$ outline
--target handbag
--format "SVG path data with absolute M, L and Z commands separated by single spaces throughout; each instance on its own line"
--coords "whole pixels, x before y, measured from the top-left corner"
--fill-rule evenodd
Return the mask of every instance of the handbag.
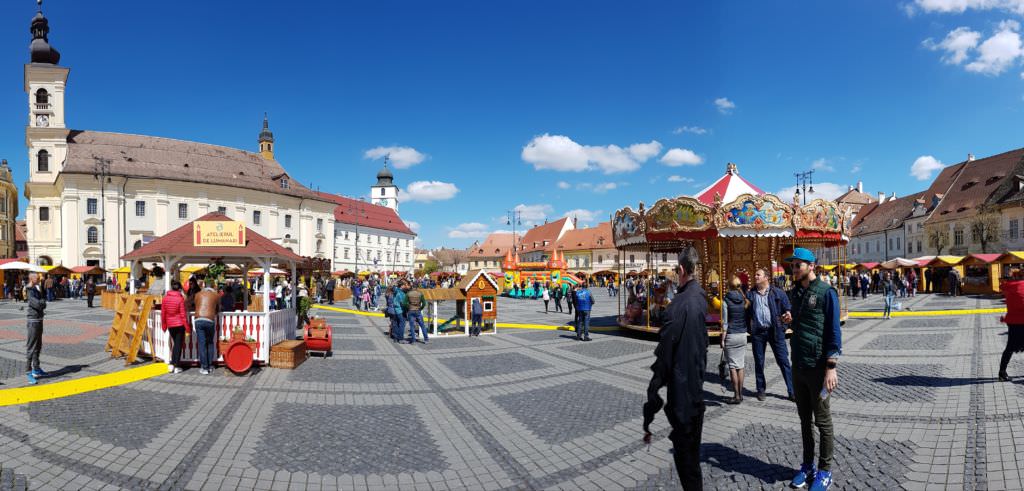
M 728 385 L 730 384 L 728 372 L 728 367 L 725 350 L 723 349 L 721 353 L 720 360 L 718 365 L 719 377 L 721 382 L 723 386 L 723 392 L 729 389 Z

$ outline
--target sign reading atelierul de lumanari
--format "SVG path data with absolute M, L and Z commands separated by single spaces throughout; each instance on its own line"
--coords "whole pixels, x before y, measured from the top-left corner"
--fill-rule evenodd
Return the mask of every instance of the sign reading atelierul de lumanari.
M 195 221 L 193 224 L 193 230 L 194 246 L 199 247 L 244 247 L 246 240 L 246 228 L 244 223 L 236 221 Z

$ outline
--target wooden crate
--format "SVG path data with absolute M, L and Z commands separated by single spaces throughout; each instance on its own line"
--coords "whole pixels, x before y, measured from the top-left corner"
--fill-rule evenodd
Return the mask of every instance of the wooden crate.
M 297 367 L 307 359 L 308 355 L 305 342 L 298 340 L 285 340 L 271 347 L 270 354 L 270 366 L 276 368 L 293 369 Z

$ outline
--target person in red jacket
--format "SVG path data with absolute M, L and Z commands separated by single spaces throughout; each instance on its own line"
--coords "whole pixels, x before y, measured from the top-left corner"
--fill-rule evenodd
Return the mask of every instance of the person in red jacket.
M 172 373 L 181 373 L 180 360 L 185 340 L 185 336 L 189 329 L 188 314 L 185 303 L 185 299 L 181 292 L 182 286 L 180 281 L 172 279 L 171 286 L 172 290 L 167 292 L 163 298 L 161 306 L 161 323 L 162 329 L 170 334 L 171 346 L 171 359 L 168 365 L 168 371 Z
M 1013 354 L 1024 351 L 1024 281 L 1021 281 L 1020 274 L 1014 274 L 1013 281 L 1004 282 L 1001 287 L 1005 297 L 1007 309 L 1007 314 L 999 319 L 1006 324 L 1008 329 L 1006 345 L 1002 354 L 999 367 L 998 380 L 1004 382 L 1013 381 L 1007 372 L 1007 368 Z

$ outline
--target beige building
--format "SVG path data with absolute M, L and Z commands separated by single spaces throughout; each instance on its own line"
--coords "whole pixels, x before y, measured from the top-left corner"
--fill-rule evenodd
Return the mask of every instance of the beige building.
M 6 159 L 0 161 L 0 258 L 11 258 L 18 257 L 16 243 L 18 235 L 17 231 L 18 199 L 18 191 L 13 181 L 11 170 Z
M 65 97 L 69 68 L 59 65 L 59 55 L 48 43 L 48 22 L 40 12 L 32 21 L 31 61 L 24 68 L 24 89 L 28 97 L 26 136 L 29 170 L 24 192 L 29 201 L 25 215 L 30 261 L 41 264 L 98 265 L 109 269 L 123 265 L 119 258 L 154 237 L 160 236 L 210 212 L 221 212 L 302 256 L 329 257 L 334 249 L 334 203 L 301 185 L 274 159 L 274 141 L 266 120 L 258 139 L 259 153 L 207 144 L 157 137 L 70 129 L 66 126 Z

